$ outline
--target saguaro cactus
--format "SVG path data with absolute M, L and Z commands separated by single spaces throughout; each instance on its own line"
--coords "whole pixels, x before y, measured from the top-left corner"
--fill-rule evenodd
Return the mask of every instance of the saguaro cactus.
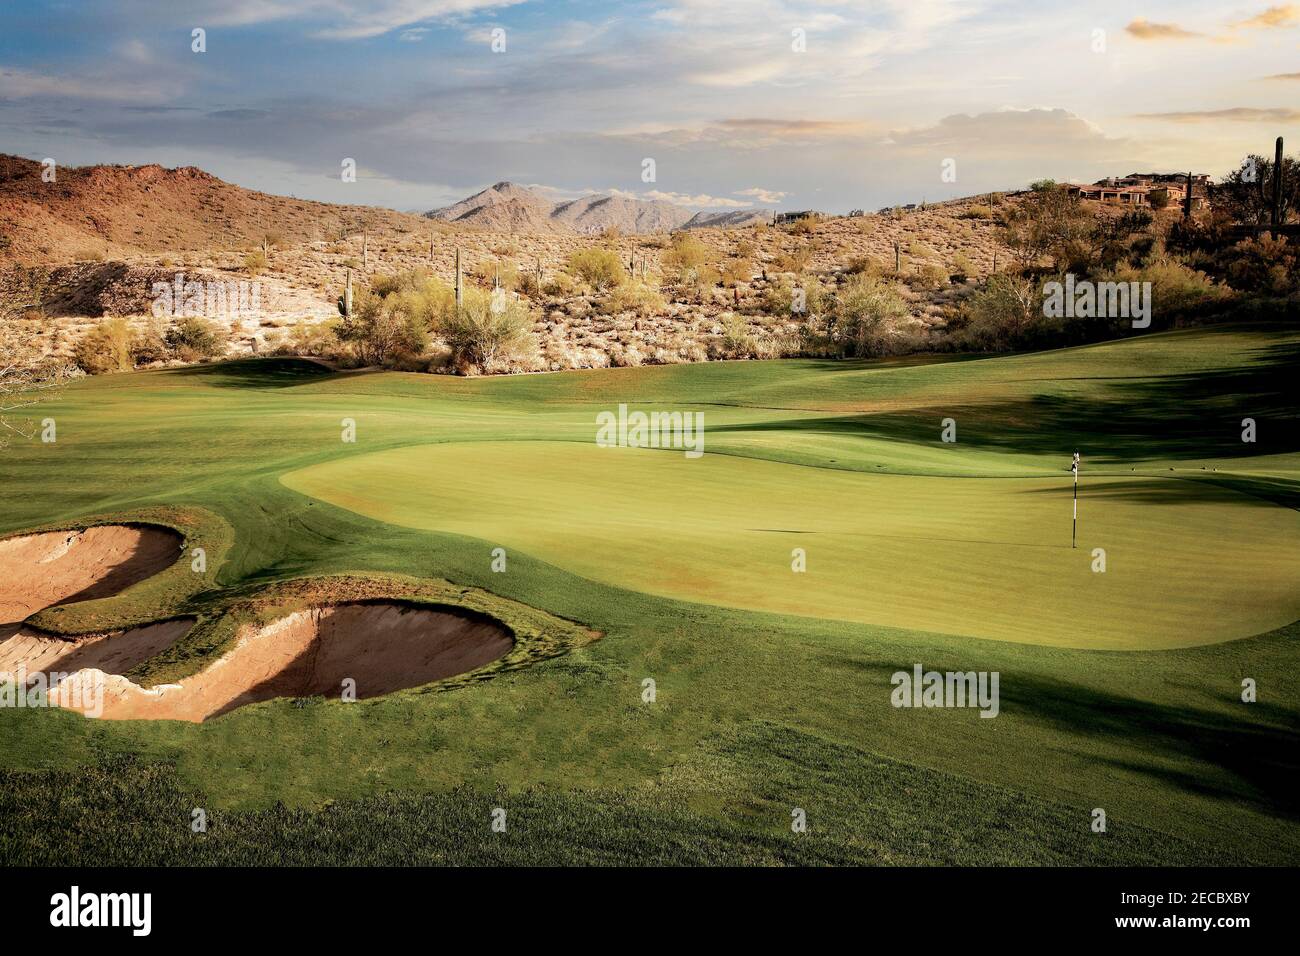
M 1275 146 L 1275 156 L 1273 170 L 1271 214 L 1271 225 L 1275 236 L 1282 223 L 1282 183 L 1284 152 L 1284 144 L 1283 137 L 1277 136 Z
M 462 305 L 462 278 L 461 255 L 459 247 L 457 247 L 455 257 L 455 304 L 458 311 Z
M 351 269 L 347 270 L 345 290 L 344 295 L 340 297 L 337 304 L 339 313 L 346 319 L 350 319 L 352 311 L 353 295 L 353 291 Z

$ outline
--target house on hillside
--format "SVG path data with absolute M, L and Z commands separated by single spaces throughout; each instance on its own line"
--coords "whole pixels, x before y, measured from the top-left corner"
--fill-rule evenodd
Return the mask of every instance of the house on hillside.
M 1071 193 L 1081 198 L 1102 202 L 1144 207 L 1181 207 L 1187 198 L 1188 176 L 1183 174 L 1135 173 L 1124 177 L 1113 177 L 1088 185 L 1071 184 L 1067 187 Z M 1207 208 L 1208 202 L 1209 176 L 1204 173 L 1191 176 L 1192 204 L 1194 209 Z

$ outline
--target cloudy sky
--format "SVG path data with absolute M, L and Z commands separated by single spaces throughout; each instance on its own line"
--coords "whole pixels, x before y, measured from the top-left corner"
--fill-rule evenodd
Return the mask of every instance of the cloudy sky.
M 300 197 L 424 210 L 448 203 L 501 179 L 545 186 L 558 197 L 613 190 L 718 209 L 755 205 L 840 211 L 1019 187 L 1038 177 L 1082 180 L 1146 169 L 1224 173 L 1249 152 L 1270 152 L 1277 134 L 1300 148 L 1300 3 L 1056 0 L 592 0 L 5 0 L 0 9 L 0 151 L 72 165 L 105 162 L 199 166 L 237 184 Z M 342 182 L 340 164 L 349 157 L 357 162 L 357 182 Z M 206 52 L 193 52 L 195 28 L 206 30 Z M 654 160 L 654 182 L 642 181 L 646 158 Z

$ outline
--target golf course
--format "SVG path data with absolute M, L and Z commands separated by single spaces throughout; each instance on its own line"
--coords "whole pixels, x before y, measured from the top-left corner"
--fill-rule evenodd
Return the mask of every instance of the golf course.
M 388 602 L 444 617 L 465 642 L 491 630 L 491 644 L 432 662 L 404 681 L 399 660 L 376 678 L 384 691 L 344 700 L 309 681 L 241 685 L 183 719 L 87 719 L 69 708 L 0 708 L 0 850 L 23 863 L 435 863 L 1296 864 L 1300 857 L 1300 334 L 1292 324 L 1243 322 L 1022 355 L 725 362 L 482 377 L 339 369 L 301 358 L 259 358 L 80 379 L 38 410 L 56 432 L 0 449 L 0 538 L 105 525 L 159 527 L 184 540 L 175 563 L 110 595 L 61 601 L 24 619 L 41 633 L 70 638 L 174 622 L 167 644 L 118 672 L 135 689 L 199 682 L 258 634 L 337 605 L 353 609 L 319 628 L 371 661 L 383 648 L 345 631 L 358 603 Z M 996 720 L 967 707 L 893 707 L 891 674 L 924 670 L 1000 674 Z M 601 447 L 597 417 L 620 407 L 703 416 L 703 456 L 668 447 Z M 1080 453 L 1076 528 L 1071 456 Z M 207 830 L 191 830 L 193 808 L 205 809 Z

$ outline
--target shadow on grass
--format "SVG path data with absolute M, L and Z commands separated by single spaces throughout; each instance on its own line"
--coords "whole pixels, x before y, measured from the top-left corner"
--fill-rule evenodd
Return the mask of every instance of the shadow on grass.
M 1146 702 L 1047 677 L 1006 674 L 1000 688 L 1002 706 L 1075 735 L 1082 734 L 1100 743 L 1114 742 L 1115 756 L 1101 759 L 1108 764 L 1207 796 L 1249 804 L 1270 814 L 1291 819 L 1300 818 L 1300 725 L 1293 711 L 1263 702 L 1235 704 L 1243 709 L 1241 717 L 1195 707 L 1173 707 Z M 1172 766 L 1181 759 L 1213 767 L 1218 773 L 1201 774 Z M 1135 748 L 1156 759 L 1140 762 L 1122 754 Z
M 801 431 L 848 437 L 879 438 L 921 444 L 940 445 L 941 420 L 951 417 L 957 421 L 961 446 L 1017 453 L 1061 455 L 1064 469 L 1074 449 L 1082 450 L 1086 461 L 1111 465 L 1146 459 L 1244 458 L 1300 451 L 1300 413 L 1295 396 L 1295 382 L 1300 379 L 1300 344 L 1282 343 L 1255 349 L 1255 360 L 1247 366 L 1132 377 L 1094 376 L 1043 381 L 1040 390 L 1063 381 L 1095 383 L 1095 397 L 1040 392 L 1022 398 L 983 403 L 948 403 L 910 410 L 817 418 L 793 418 L 761 423 L 714 426 L 712 433 Z M 1243 418 L 1256 420 L 1256 442 L 1242 441 Z
M 290 387 L 313 382 L 336 373 L 323 364 L 306 359 L 282 357 L 236 360 L 191 366 L 170 370 L 165 374 L 198 380 L 194 384 L 243 389 L 269 389 Z

